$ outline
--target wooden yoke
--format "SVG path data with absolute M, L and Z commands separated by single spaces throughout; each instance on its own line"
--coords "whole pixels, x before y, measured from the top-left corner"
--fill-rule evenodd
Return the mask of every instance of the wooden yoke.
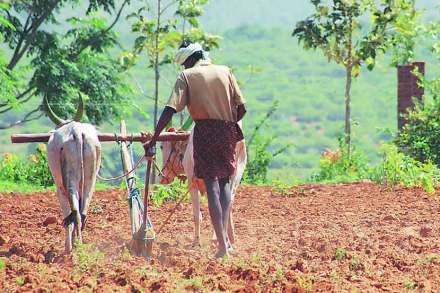
M 99 133 L 98 136 L 100 142 L 132 141 L 146 143 L 151 139 L 152 135 L 150 132 L 145 134 L 141 133 L 137 133 L 126 135 L 119 135 L 111 133 Z M 33 134 L 17 134 L 11 135 L 11 143 L 17 143 L 48 142 L 48 141 L 52 133 L 37 133 Z M 178 133 L 170 132 L 164 132 L 159 136 L 158 141 L 181 141 L 185 140 L 189 138 L 190 134 L 189 132 L 176 132 Z

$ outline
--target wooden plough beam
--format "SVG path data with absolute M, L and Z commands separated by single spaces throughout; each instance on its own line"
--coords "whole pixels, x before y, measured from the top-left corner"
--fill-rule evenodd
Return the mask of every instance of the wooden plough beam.
M 121 135 L 110 133 L 98 133 L 98 137 L 101 142 L 131 141 L 140 142 L 144 143 L 149 141 L 152 137 L 152 133 L 145 134 L 137 133 L 126 135 Z M 48 141 L 52 133 L 36 133 L 34 134 L 17 134 L 11 135 L 11 143 L 17 143 L 48 142 Z M 178 133 L 170 132 L 164 132 L 159 136 L 158 141 L 181 141 L 185 140 L 189 138 L 189 132 L 176 132 Z

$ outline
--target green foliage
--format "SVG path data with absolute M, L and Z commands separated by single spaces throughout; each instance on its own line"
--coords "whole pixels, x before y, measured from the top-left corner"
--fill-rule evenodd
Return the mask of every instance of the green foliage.
M 417 72 L 413 72 L 422 80 L 421 84 L 424 88 L 425 94 L 422 101 L 416 103 L 416 107 L 407 114 L 408 122 L 396 139 L 396 142 L 404 152 L 419 161 L 424 162 L 431 161 L 440 167 L 440 138 L 438 134 L 440 131 L 440 74 L 430 80 L 422 76 Z M 437 65 L 440 61 L 440 21 L 426 24 L 423 29 L 424 35 L 434 41 L 431 46 L 431 51 L 437 59 Z
M 306 49 L 321 49 L 329 61 L 333 61 L 346 67 L 353 67 L 355 76 L 357 76 L 360 70 L 359 68 L 364 62 L 371 71 L 375 64 L 375 60 L 379 52 L 385 52 L 387 48 L 389 39 L 393 36 L 390 29 L 397 17 L 412 8 L 412 2 L 408 0 L 390 1 L 392 0 L 381 1 L 379 5 L 376 1 L 363 1 L 355 0 L 351 1 L 337 0 L 327 1 L 315 0 L 311 0 L 316 12 L 305 20 L 298 22 L 292 34 L 303 44 Z M 360 20 L 366 16 L 370 16 L 370 24 Z
M 47 96 L 52 107 L 59 116 L 66 118 L 75 113 L 77 93 L 81 92 L 89 99 L 85 109 L 88 121 L 98 124 L 121 115 L 130 103 L 126 100 L 131 97 L 131 90 L 126 84 L 119 70 L 118 63 L 114 62 L 108 51 L 116 46 L 116 35 L 112 30 L 120 16 L 120 12 L 111 24 L 93 14 L 101 10 L 110 12 L 115 10 L 114 0 L 98 0 L 90 1 L 85 19 L 69 18 L 67 31 L 63 33 L 56 29 L 46 30 L 46 26 L 56 27 L 62 24 L 58 20 L 60 10 L 66 7 L 77 7 L 79 1 L 74 0 L 66 1 L 45 0 L 43 1 L 12 1 L 9 7 L 4 4 L 0 7 L 0 40 L 11 49 L 9 61 L 4 60 L 0 51 L 0 89 L 2 93 L 0 100 L 0 113 L 5 113 L 9 111 L 19 109 L 33 98 L 39 97 L 39 104 L 20 120 L 0 127 L 7 128 L 38 119 L 44 114 L 44 109 L 41 105 L 42 97 Z M 119 13 L 129 1 L 125 0 L 120 8 Z
M 440 171 L 432 162 L 422 163 L 398 151 L 397 145 L 392 144 L 386 144 L 382 147 L 383 159 L 380 165 L 376 167 L 373 173 L 372 179 L 378 182 L 393 186 L 396 185 L 402 185 L 408 187 L 419 187 L 424 189 L 427 193 L 431 194 L 435 192 L 435 188 L 440 181 Z
M 137 36 L 134 45 L 132 53 L 125 53 L 122 57 L 126 66 L 133 65 L 139 53 L 146 52 L 150 67 L 154 67 L 156 62 L 161 65 L 173 63 L 175 51 L 184 39 L 189 39 L 194 42 L 201 42 L 204 48 L 208 50 L 218 47 L 219 36 L 210 35 L 200 30 L 198 18 L 203 14 L 203 7 L 209 2 L 205 0 L 183 0 L 175 1 L 157 0 L 155 5 L 147 4 L 127 17 L 136 19 L 132 26 L 132 30 Z M 170 16 L 166 14 L 171 7 L 175 9 L 174 15 Z
M 392 28 L 394 22 L 399 15 L 412 7 L 410 0 L 364 1 L 354 0 L 350 1 L 342 0 L 323 1 L 319 0 L 310 0 L 314 6 L 315 12 L 306 19 L 297 23 L 292 35 L 298 38 L 299 43 L 302 43 L 305 49 L 320 49 L 328 59 L 344 67 L 346 71 L 345 104 L 345 140 L 348 150 L 348 157 L 351 158 L 351 126 L 352 122 L 351 113 L 351 96 L 352 78 L 360 75 L 362 65 L 366 65 L 368 70 L 373 70 L 379 53 L 385 53 L 390 44 L 390 40 L 394 34 Z M 364 21 L 364 17 L 371 20 L 368 22 Z
M 154 185 L 152 192 L 152 201 L 157 207 L 161 206 L 164 202 L 169 201 L 177 201 L 188 192 L 188 186 L 184 183 L 179 180 L 174 180 L 171 184 L 167 185 Z M 188 200 L 190 196 L 186 195 L 186 200 Z
M 369 169 L 367 160 L 363 152 L 354 147 L 351 157 L 349 157 L 346 145 L 341 137 L 339 140 L 339 148 L 335 151 L 328 150 L 328 149 L 321 154 L 320 163 L 320 171 L 312 176 L 310 180 L 320 182 L 349 182 L 361 180 L 367 178 L 368 176 Z
M 413 5 L 415 5 L 415 1 L 409 1 L 403 4 L 407 5 L 406 9 L 404 9 L 395 17 L 394 24 L 394 28 L 396 33 L 392 35 L 389 42 L 391 47 L 392 65 L 394 66 L 411 63 L 414 60 L 416 43 L 420 32 L 420 18 L 423 14 L 419 11 L 417 11 Z
M 405 280 L 403 285 L 405 289 L 411 290 L 415 290 L 418 286 L 417 282 L 414 282 L 416 281 L 409 279 L 407 279 Z
M 273 180 L 272 183 L 271 182 L 273 192 L 278 195 L 287 197 L 291 197 L 295 194 L 290 190 L 292 189 L 292 185 L 286 184 L 279 180 Z
M 272 105 L 264 116 L 257 122 L 251 135 L 247 142 L 248 154 L 248 161 L 243 179 L 244 183 L 261 184 L 267 183 L 267 176 L 270 164 L 271 164 L 275 157 L 281 154 L 293 144 L 285 144 L 274 151 L 270 150 L 270 146 L 276 140 L 276 136 L 262 138 L 259 134 L 262 128 L 276 111 L 278 107 L 278 101 L 274 101 Z
M 77 273 L 81 274 L 92 270 L 96 268 L 101 263 L 104 258 L 105 254 L 97 249 L 93 244 L 81 244 L 76 241 L 73 256 L 72 261 L 73 259 L 73 264 Z
M 0 257 L 0 270 L 4 270 L 6 267 L 6 258 Z
M 341 260 L 345 258 L 347 254 L 347 252 L 345 248 L 337 248 L 335 252 L 335 259 L 337 260 Z
M 42 187 L 47 187 L 53 185 L 53 180 L 48 166 L 46 146 L 42 144 L 37 147 L 37 148 L 35 153 L 30 155 L 25 159 L 21 158 L 14 154 L 6 153 L 0 163 L 0 179 L 7 181 L 18 183 L 24 183 L 31 184 Z
M 25 283 L 25 277 L 23 276 L 19 276 L 18 278 L 17 276 L 15 280 L 17 285 L 19 286 L 23 286 Z

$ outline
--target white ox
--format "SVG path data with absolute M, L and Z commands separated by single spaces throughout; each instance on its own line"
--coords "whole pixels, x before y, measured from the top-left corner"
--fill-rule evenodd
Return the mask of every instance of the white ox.
M 187 141 L 169 142 L 162 142 L 161 146 L 163 162 L 162 176 L 160 178 L 160 184 L 169 184 L 177 177 L 182 178 L 184 175 L 187 178 L 192 201 L 193 214 L 195 226 L 194 227 L 194 234 L 193 245 L 200 246 L 200 228 L 202 219 L 202 215 L 200 209 L 200 192 L 206 193 L 206 188 L 203 180 L 199 179 L 194 176 L 193 143 L 193 129 Z M 237 164 L 236 170 L 231 179 L 231 207 L 235 197 L 235 194 L 244 173 L 247 161 L 247 157 L 245 139 L 236 144 L 235 156 Z M 228 227 L 228 237 L 231 244 L 235 242 L 235 233 L 231 208 L 230 219 Z
M 66 253 L 69 253 L 72 249 L 75 236 L 78 237 L 78 241 L 82 243 L 82 230 L 84 229 L 87 212 L 95 188 L 96 176 L 100 166 L 101 152 L 101 147 L 95 127 L 90 124 L 81 123 L 74 121 L 63 121 L 52 112 L 46 100 L 47 111 L 49 117 L 57 125 L 57 129 L 51 134 L 48 144 L 48 161 L 50 170 L 57 188 L 57 195 L 62 211 L 64 221 L 63 222 L 66 231 L 65 246 Z M 79 120 L 82 115 L 82 110 L 83 104 L 80 96 L 80 106 L 74 120 Z

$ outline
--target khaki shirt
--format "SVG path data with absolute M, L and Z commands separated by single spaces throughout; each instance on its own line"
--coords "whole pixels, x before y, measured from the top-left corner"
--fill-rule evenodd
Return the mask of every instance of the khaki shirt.
M 179 112 L 187 106 L 190 114 L 193 120 L 213 119 L 236 122 L 237 118 L 237 106 L 245 103 L 241 92 L 234 76 L 228 67 L 219 65 L 214 65 L 207 61 L 201 60 L 193 67 L 189 69 L 185 69 L 178 77 L 168 102 L 167 105 Z

